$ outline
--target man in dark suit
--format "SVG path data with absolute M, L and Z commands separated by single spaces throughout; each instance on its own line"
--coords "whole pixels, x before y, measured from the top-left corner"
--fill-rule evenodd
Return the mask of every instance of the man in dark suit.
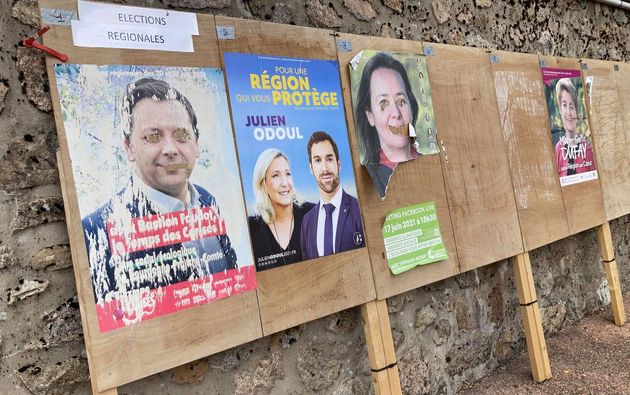
M 237 267 L 237 256 L 227 235 L 214 197 L 206 190 L 188 181 L 199 154 L 197 120 L 194 110 L 186 97 L 163 81 L 150 78 L 144 78 L 129 84 L 123 107 L 123 119 L 127 117 L 127 126 L 122 136 L 126 158 L 134 168 L 132 177 L 124 188 L 105 204 L 81 220 L 92 274 L 95 297 L 97 301 L 115 297 L 117 293 L 149 288 L 153 289 L 205 276 Z
M 304 260 L 364 247 L 365 243 L 358 200 L 347 193 L 340 187 L 340 163 L 337 145 L 330 135 L 322 131 L 317 131 L 311 135 L 307 147 L 311 172 L 315 178 L 320 194 L 320 201 L 304 216 L 301 228 L 301 247 Z

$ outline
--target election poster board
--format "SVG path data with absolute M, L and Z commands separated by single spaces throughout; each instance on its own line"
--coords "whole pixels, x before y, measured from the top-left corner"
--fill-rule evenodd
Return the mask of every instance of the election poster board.
M 520 226 L 525 250 L 530 251 L 570 235 L 563 199 L 563 195 L 556 169 L 555 157 L 549 137 L 547 107 L 543 86 L 540 82 L 540 67 L 538 55 L 515 53 L 503 51 L 494 51 L 489 55 L 490 60 L 502 130 L 505 144 Z
M 552 141 L 556 159 L 556 166 L 562 187 L 591 180 L 598 179 L 590 127 L 589 126 L 587 109 L 584 100 L 584 92 L 580 70 L 543 67 L 542 72 L 550 124 Z
M 419 158 L 423 155 L 435 154 L 439 152 L 436 136 L 436 127 L 427 67 L 425 57 L 421 55 L 390 52 L 369 49 L 358 52 L 349 63 L 352 88 L 352 99 L 356 134 L 358 143 L 360 163 L 367 169 L 381 199 L 385 197 L 390 178 L 399 163 Z
M 416 159 L 399 163 L 396 167 L 396 175 L 389 180 L 387 198 L 382 199 L 376 191 L 368 170 L 360 163 L 358 135 L 356 131 L 356 119 L 350 119 L 351 115 L 356 115 L 352 98 L 353 91 L 351 74 L 353 61 L 359 54 L 368 53 L 372 50 L 395 54 L 412 54 L 409 59 L 418 59 L 424 51 L 422 43 L 406 40 L 365 36 L 342 33 L 337 38 L 338 56 L 342 78 L 344 101 L 348 122 L 350 144 L 355 155 L 354 167 L 357 178 L 357 185 L 364 217 L 369 256 L 378 300 L 383 299 L 459 274 L 460 266 L 450 214 L 441 161 L 443 155 L 423 155 Z M 398 274 L 393 273 L 388 263 L 385 237 L 383 231 L 388 215 L 403 208 L 429 201 L 435 202 L 435 212 L 439 222 L 440 233 L 446 254 L 439 262 L 423 265 L 419 265 Z M 416 71 L 415 60 L 412 60 L 412 69 Z M 434 83 L 429 80 L 431 89 Z
M 624 124 L 625 111 L 623 105 L 622 86 L 619 79 L 622 73 L 620 65 L 613 62 L 594 60 L 583 60 L 580 65 L 586 81 L 590 81 L 589 95 L 590 99 L 587 103 L 589 110 L 589 118 L 594 135 L 593 140 L 595 153 L 604 201 L 606 217 L 609 221 L 627 214 L 630 210 L 630 194 L 626 193 L 628 182 L 630 175 L 627 170 L 630 166 L 630 158 L 627 154 L 626 149 L 630 144 L 630 137 Z
M 339 86 L 339 71 L 335 39 L 329 30 L 285 25 L 220 16 L 215 16 L 215 22 L 220 36 L 224 34 L 232 38 L 218 40 L 225 67 L 233 121 L 246 203 L 250 204 L 253 165 L 263 151 L 280 143 L 280 147 L 289 158 L 295 188 L 306 201 L 313 203 L 319 202 L 319 187 L 308 162 L 307 141 L 314 131 L 328 126 L 333 119 L 340 117 L 346 121 L 339 123 L 340 130 L 323 130 L 335 139 L 340 157 L 340 186 L 349 191 L 354 191 L 352 178 L 353 162 L 345 145 L 348 138 L 348 124 L 342 110 L 336 110 L 329 103 L 318 110 L 306 105 L 296 106 L 269 103 L 267 108 L 259 104 L 249 107 L 250 112 L 237 108 L 242 104 L 234 102 L 237 93 L 272 96 L 272 90 L 263 88 L 264 81 L 260 78 L 261 89 L 252 89 L 249 74 L 261 75 L 266 69 L 270 84 L 273 75 L 290 75 L 281 73 L 282 67 L 301 67 L 307 69 L 311 91 L 336 92 L 338 104 L 342 109 L 346 100 L 342 101 Z M 375 300 L 374 282 L 367 248 L 354 248 L 343 252 L 284 265 L 267 270 L 257 271 L 257 295 L 263 334 L 268 335 L 346 309 Z M 284 114 L 287 126 L 298 126 L 303 139 L 258 141 L 253 136 L 254 128 L 246 127 L 248 115 L 279 116 Z M 232 79 L 235 69 L 228 64 L 230 53 L 249 54 L 255 63 L 241 62 L 236 70 L 242 82 L 235 86 Z M 303 89 L 289 94 L 304 96 L 307 90 Z M 242 151 L 243 144 L 251 146 L 252 152 Z M 303 124 L 302 117 L 310 117 L 311 121 Z M 252 215 L 251 206 L 247 206 L 248 215 Z M 342 232 L 346 241 L 350 232 Z M 247 138 L 242 144 L 240 138 Z M 245 158 L 250 165 L 244 165 Z M 357 196 L 350 192 L 349 196 Z M 351 243 L 355 245 L 353 236 Z
M 349 147 L 338 70 L 337 61 L 224 52 L 224 57 L 242 178 L 256 269 L 261 271 L 364 247 L 365 241 Z M 326 222 L 329 218 L 324 208 L 333 203 L 328 230 Z M 327 250 L 326 237 L 330 243 Z
M 86 247 L 72 158 L 69 152 L 73 149 L 67 136 L 61 109 L 61 99 L 57 86 L 55 66 L 62 62 L 47 56 L 46 63 L 59 142 L 59 168 L 76 284 L 91 381 L 93 390 L 104 393 L 111 389 L 259 338 L 263 336 L 257 292 L 243 292 L 185 309 L 105 332 L 99 330 L 99 321 L 88 252 Z M 196 15 L 200 36 L 193 36 L 195 52 L 185 52 L 79 47 L 73 45 L 70 25 L 52 24 L 43 39 L 45 45 L 67 55 L 71 64 L 112 65 L 126 65 L 140 69 L 146 66 L 168 66 L 202 68 L 222 68 L 213 15 Z M 77 12 L 76 0 L 39 0 L 43 15 L 71 15 Z M 204 188 L 209 184 L 195 181 L 215 197 L 231 241 L 235 243 L 238 230 L 232 228 L 226 205 L 215 187 Z M 246 219 L 243 200 L 235 199 L 228 204 L 235 209 L 240 206 L 244 228 Z M 242 254 L 237 256 L 240 264 L 245 262 Z M 228 154 L 236 149 L 224 147 Z M 193 173 L 201 168 L 197 162 Z M 102 177 L 105 181 L 110 175 L 103 173 Z M 114 196 L 118 191 L 113 189 L 109 192 Z M 109 82 L 103 88 L 108 89 Z
M 222 70 L 213 68 L 112 65 L 58 64 L 54 69 L 61 106 L 61 113 L 67 138 L 96 306 L 99 331 L 105 332 L 255 289 L 256 282 L 240 188 Z
M 504 145 L 500 118 L 491 66 L 486 52 L 480 49 L 431 43 L 423 43 L 425 50 L 430 49 L 434 56 L 427 56 L 436 122 L 440 135 L 440 145 L 444 154 L 442 163 L 451 219 L 453 226 L 459 260 L 463 272 L 523 253 L 523 246 L 507 153 Z
M 561 191 L 570 234 L 575 234 L 602 224 L 606 221 L 606 215 L 600 174 L 597 169 L 596 178 L 587 172 L 570 175 L 569 181 L 585 177 L 593 177 L 589 180 L 571 183 L 562 185 L 562 177 L 558 176 L 561 184 Z M 581 70 L 579 59 L 543 56 L 539 56 L 539 63 L 542 68 L 548 68 L 572 71 Z M 596 137 L 595 132 L 591 128 L 590 119 L 578 111 L 575 122 L 576 126 L 583 124 L 588 125 L 588 130 L 593 132 L 593 136 L 586 141 L 592 142 Z M 582 92 L 578 99 L 578 109 L 585 104 L 586 86 L 582 84 Z M 540 84 L 546 90 L 545 95 L 548 110 L 550 105 L 550 89 L 546 83 Z M 584 159 L 577 156 L 585 150 L 579 147 L 574 152 L 574 162 L 580 163 Z M 551 145 L 552 153 L 556 156 L 556 145 Z M 556 125 L 563 123 L 561 119 L 556 121 Z M 595 161 L 596 166 L 601 167 L 601 163 Z M 591 151 L 595 150 L 594 145 L 590 145 Z M 561 76 L 569 78 L 577 78 L 575 77 Z M 556 114 L 561 114 L 558 109 Z M 576 80 L 575 86 L 579 86 Z M 554 104 L 557 99 L 553 98 Z M 556 164 L 556 171 L 559 169 Z

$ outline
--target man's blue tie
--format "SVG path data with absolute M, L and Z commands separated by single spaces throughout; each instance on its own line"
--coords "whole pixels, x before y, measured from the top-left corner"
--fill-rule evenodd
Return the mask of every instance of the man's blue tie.
M 332 214 L 335 209 L 335 207 L 332 203 L 328 203 L 323 205 L 326 212 L 326 215 L 324 231 L 324 255 L 329 255 L 333 254 L 333 227 Z

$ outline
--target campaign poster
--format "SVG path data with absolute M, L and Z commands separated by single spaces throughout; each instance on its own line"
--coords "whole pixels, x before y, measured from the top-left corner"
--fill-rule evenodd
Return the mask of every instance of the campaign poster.
M 584 90 L 580 70 L 549 68 L 542 68 L 542 72 L 552 137 L 559 179 L 562 187 L 598 178 L 595 161 L 587 111 L 584 100 Z
M 442 240 L 436 206 L 434 201 L 431 201 L 394 210 L 387 215 L 382 228 L 386 259 L 392 273 L 396 275 L 412 269 L 417 266 L 424 265 L 438 261 L 448 259 L 447 251 Z
M 370 50 L 362 50 L 350 62 L 351 87 L 356 136 L 358 143 L 361 163 L 367 170 L 380 197 L 385 198 L 389 180 L 398 164 L 404 162 L 439 152 L 436 135 L 436 124 L 433 110 L 429 80 L 425 57 L 417 54 L 407 54 Z
M 357 196 L 341 92 L 337 61 L 275 57 L 252 54 L 225 53 L 224 58 L 251 237 L 256 268 L 261 271 L 363 247 L 365 240 Z
M 256 288 L 255 272 L 247 228 L 224 82 L 223 71 L 212 68 L 163 67 L 150 66 L 57 64 L 55 70 L 65 134 L 67 139 L 93 288 L 100 332 L 105 332 L 251 290 Z

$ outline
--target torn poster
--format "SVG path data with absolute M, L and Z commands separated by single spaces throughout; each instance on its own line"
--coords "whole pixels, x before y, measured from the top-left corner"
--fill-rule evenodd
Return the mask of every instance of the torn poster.
M 350 69 L 355 127 L 361 164 L 365 166 L 381 198 L 385 197 L 390 177 L 399 163 L 415 159 L 423 155 L 439 153 L 436 136 L 436 127 L 426 62 L 423 55 L 393 53 L 371 50 L 363 50 L 350 61 Z
M 100 331 L 108 331 L 254 289 L 256 282 L 239 179 L 222 70 L 212 68 L 161 67 L 125 65 L 82 65 L 62 64 L 54 66 L 57 85 L 87 252 Z

